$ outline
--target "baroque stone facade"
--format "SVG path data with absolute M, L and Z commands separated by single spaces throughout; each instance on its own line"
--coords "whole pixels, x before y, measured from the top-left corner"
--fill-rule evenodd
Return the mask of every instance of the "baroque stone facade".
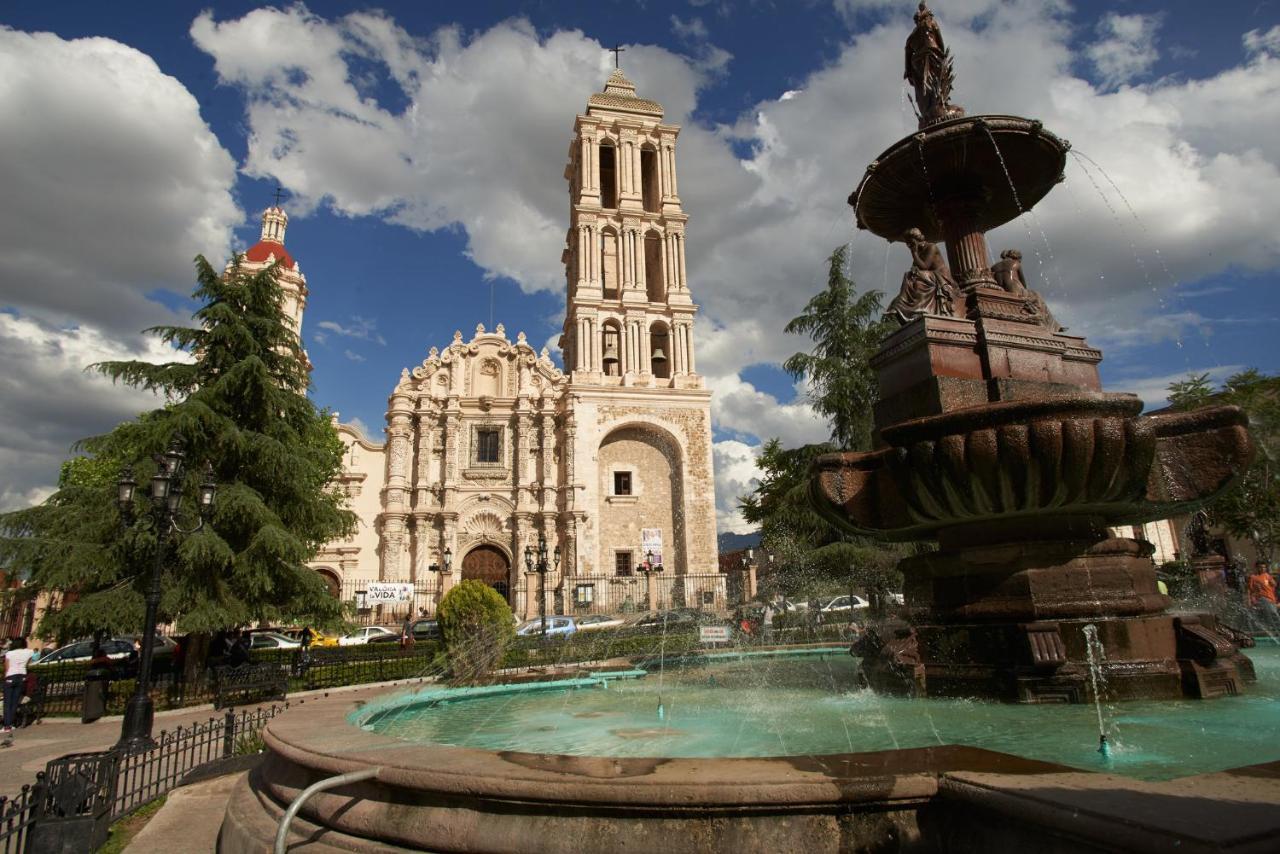
M 403 371 L 389 399 L 385 443 L 372 443 L 349 425 L 338 425 L 348 450 L 341 483 L 361 521 L 358 532 L 346 542 L 327 544 L 313 565 L 343 598 L 356 598 L 370 582 L 411 582 L 415 590 L 411 608 L 432 612 L 439 597 L 461 578 L 481 578 L 496 587 L 524 615 L 535 615 L 542 578 L 526 570 L 525 554 L 544 538 L 551 559 L 545 579 L 547 613 L 611 607 L 624 595 L 638 607 L 681 603 L 722 604 L 725 592 L 717 564 L 709 391 L 696 371 L 693 322 L 696 311 L 685 276 L 684 240 L 686 220 L 677 191 L 674 149 L 679 127 L 662 123 L 662 105 L 636 96 L 634 85 L 617 71 L 577 118 L 566 173 L 570 186 L 570 221 L 564 253 L 568 299 L 562 346 L 566 371 L 529 345 L 523 332 L 510 341 L 502 324 L 490 331 L 479 325 L 469 341 L 459 331 L 444 349 L 432 348 L 420 365 Z M 666 583 L 680 591 L 676 598 L 653 596 L 655 580 L 640 584 L 640 570 L 661 563 Z

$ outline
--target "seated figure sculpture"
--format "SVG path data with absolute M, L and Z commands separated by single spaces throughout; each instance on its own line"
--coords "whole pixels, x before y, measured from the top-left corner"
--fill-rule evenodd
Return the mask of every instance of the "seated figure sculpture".
M 1038 324 L 1055 333 L 1066 330 L 1053 317 L 1046 303 L 1039 293 L 1029 288 L 1022 270 L 1022 253 L 1014 248 L 1001 252 L 1001 260 L 990 268 L 998 285 L 1007 292 L 1024 298 L 1023 311 Z
M 935 244 L 926 240 L 920 230 L 913 228 L 906 233 L 903 238 L 912 256 L 912 267 L 904 274 L 900 292 L 890 303 L 885 316 L 893 316 L 904 325 L 926 314 L 955 316 L 954 304 L 959 290 L 941 253 Z

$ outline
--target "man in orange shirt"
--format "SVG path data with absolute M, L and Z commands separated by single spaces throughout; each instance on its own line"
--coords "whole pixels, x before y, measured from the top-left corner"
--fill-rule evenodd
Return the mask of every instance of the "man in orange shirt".
M 1277 609 L 1277 601 L 1275 581 L 1268 570 L 1268 563 L 1260 560 L 1255 562 L 1253 575 L 1248 578 L 1247 591 L 1249 604 L 1257 613 L 1262 622 L 1272 631 L 1280 629 L 1280 613 Z

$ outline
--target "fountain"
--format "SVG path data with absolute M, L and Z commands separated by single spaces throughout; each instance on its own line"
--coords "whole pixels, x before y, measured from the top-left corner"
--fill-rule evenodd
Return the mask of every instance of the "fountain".
M 891 309 L 903 322 L 875 357 L 883 397 L 876 411 L 879 449 L 821 460 L 813 497 L 829 516 L 852 529 L 898 540 L 937 539 L 942 550 L 904 561 L 911 622 L 867 633 L 850 659 L 844 645 L 673 653 L 664 636 L 648 661 L 592 653 L 591 663 L 477 688 L 367 688 L 308 700 L 266 726 L 264 761 L 234 790 L 222 826 L 218 850 L 232 854 L 265 851 L 292 803 L 291 840 L 307 851 L 659 851 L 668 852 L 1099 850 L 1260 850 L 1279 833 L 1280 761 L 1270 734 L 1280 693 L 1280 650 L 1263 651 L 1253 692 L 1240 694 L 1254 667 L 1208 616 L 1166 614 L 1144 543 L 1111 535 L 1109 527 L 1191 510 L 1227 486 L 1253 453 L 1241 412 L 1229 408 L 1143 418 L 1136 397 L 1103 393 L 1096 372 L 1101 353 L 1060 327 L 1024 277 L 1014 250 L 990 266 L 984 233 L 1037 204 L 1060 175 L 1068 146 L 1035 122 L 1008 116 L 967 116 L 949 101 L 951 65 L 940 34 L 923 4 L 907 50 L 922 130 L 878 157 L 852 198 L 859 225 L 891 240 L 907 239 L 914 262 Z M 1181 699 L 1231 694 L 1211 704 Z
M 1254 672 L 1229 633 L 1206 615 L 1170 615 L 1168 597 L 1157 591 L 1151 544 L 1112 534 L 1113 528 L 1189 513 L 1228 487 L 1253 457 L 1244 413 L 1234 406 L 1144 417 L 1136 396 L 1103 392 L 1097 368 L 1103 354 L 1060 326 L 1022 273 L 1020 252 L 1007 250 L 991 265 L 985 233 L 1031 210 L 1062 178 L 1069 144 L 1032 119 L 1000 115 L 968 116 L 950 101 L 952 62 L 932 13 L 922 2 L 907 49 L 907 77 L 916 90 L 920 130 L 875 158 L 849 200 L 859 228 L 908 245 L 913 263 L 888 311 L 901 322 L 872 359 L 881 394 L 874 414 L 879 447 L 871 452 L 831 454 L 817 461 L 812 493 L 820 512 L 845 529 L 893 541 L 934 540 L 941 550 L 901 561 L 910 622 L 869 633 L 859 646 L 865 679 L 878 690 L 927 696 L 989 697 L 1024 702 L 1085 702 L 1091 694 L 1084 626 L 1092 623 L 1108 653 L 1108 681 L 1117 698 L 1213 697 L 1238 693 Z M 945 241 L 946 261 L 935 244 Z

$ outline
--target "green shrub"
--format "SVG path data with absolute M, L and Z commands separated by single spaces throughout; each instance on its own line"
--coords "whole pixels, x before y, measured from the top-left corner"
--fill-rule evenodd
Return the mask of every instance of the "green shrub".
M 475 683 L 484 680 L 502 660 L 507 648 L 514 636 L 513 614 L 504 598 L 493 588 L 478 579 L 468 579 L 453 587 L 439 603 L 437 617 L 443 634 L 452 680 L 457 683 Z

